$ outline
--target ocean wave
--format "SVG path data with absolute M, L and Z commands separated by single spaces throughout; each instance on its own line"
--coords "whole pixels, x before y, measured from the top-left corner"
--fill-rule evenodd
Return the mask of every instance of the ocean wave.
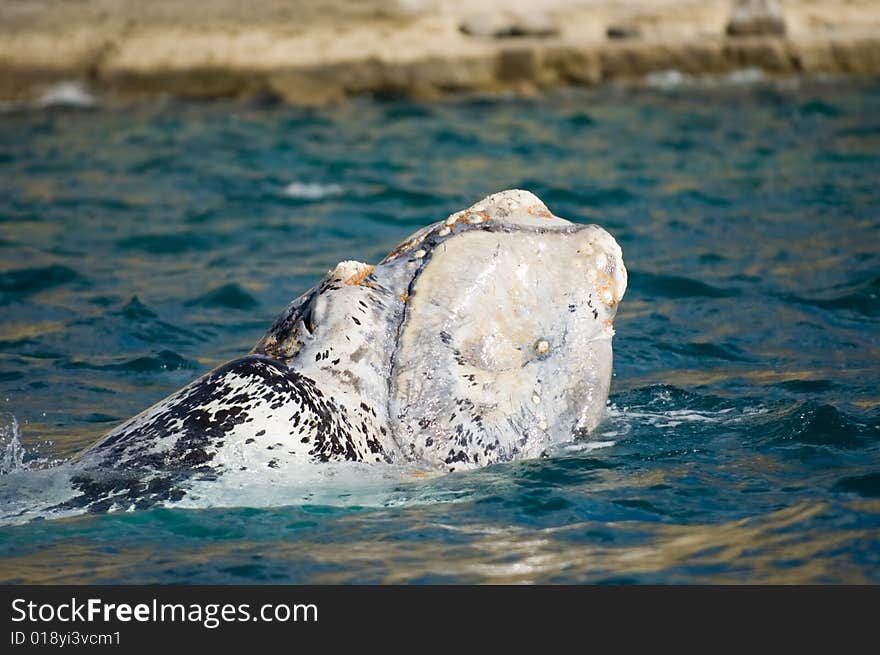
M 82 361 L 80 360 L 62 361 L 58 364 L 61 368 L 70 369 L 81 369 L 115 371 L 139 373 L 152 373 L 176 370 L 199 370 L 198 362 L 187 359 L 174 351 L 163 350 L 151 355 L 145 355 L 120 361 L 116 358 L 108 363 L 91 360 Z
M 872 318 L 880 315 L 880 277 L 871 277 L 848 283 L 831 288 L 810 296 L 792 295 L 785 297 L 788 301 L 834 311 L 842 310 Z
M 831 405 L 818 403 L 814 401 L 806 401 L 782 407 L 770 414 L 769 419 L 756 434 L 763 432 L 770 442 L 777 445 L 783 445 L 789 442 L 799 446 L 822 446 L 848 450 L 859 449 L 880 438 L 880 424 L 870 421 L 866 422 L 857 420 Z
M 698 280 L 686 277 L 651 273 L 646 271 L 630 270 L 628 281 L 630 293 L 637 292 L 651 298 L 669 298 L 673 299 L 690 297 L 721 298 L 739 295 L 739 290 L 715 287 Z
M 832 405 L 813 401 L 768 401 L 730 400 L 687 391 L 668 385 L 653 385 L 624 393 L 609 403 L 605 419 L 592 436 L 595 440 L 621 439 L 644 432 L 643 427 L 670 430 L 679 435 L 715 435 L 720 427 L 740 434 L 751 446 L 760 448 L 823 447 L 846 450 L 863 448 L 880 438 L 880 419 L 868 417 L 855 417 Z
M 721 427 L 730 426 L 739 431 L 743 424 L 748 424 L 773 411 L 773 406 L 760 402 L 744 402 L 688 391 L 668 384 L 657 384 L 631 390 L 616 396 L 608 404 L 605 419 L 591 436 L 596 441 L 619 440 L 643 433 L 645 428 L 674 431 L 681 434 L 694 435 L 698 433 L 712 434 Z
M 832 489 L 836 491 L 849 493 L 853 493 L 866 498 L 880 498 L 880 472 L 873 472 L 863 475 L 841 477 Z
M 686 357 L 696 358 L 700 360 L 711 359 L 738 362 L 747 362 L 751 359 L 740 351 L 737 347 L 731 344 L 717 344 L 701 342 L 689 342 L 682 344 L 658 342 L 656 348 L 663 351 L 672 353 Z
M 174 255 L 194 251 L 203 251 L 208 250 L 209 246 L 208 240 L 202 235 L 194 232 L 186 232 L 184 233 L 165 233 L 134 235 L 117 240 L 116 245 L 120 248 L 126 250 L 135 250 L 153 254 L 166 255 L 164 254 Z
M 236 283 L 229 283 L 210 290 L 204 294 L 185 302 L 185 306 L 199 306 L 212 308 L 233 309 L 243 310 L 255 308 L 260 303 L 253 296 Z
M 651 411 L 637 407 L 621 406 L 613 404 L 608 407 L 607 416 L 618 429 L 612 430 L 602 429 L 598 432 L 600 437 L 606 438 L 610 436 L 623 436 L 629 423 L 636 421 L 658 428 L 676 428 L 686 424 L 710 424 L 714 425 L 741 422 L 744 415 L 764 413 L 769 410 L 762 408 L 751 408 L 738 411 L 733 408 L 722 409 L 715 411 L 701 411 L 690 409 Z
M 0 303 L 8 302 L 12 300 L 18 300 L 25 296 L 68 283 L 76 279 L 79 275 L 72 269 L 62 265 L 49 265 L 51 266 L 20 269 L 16 269 L 0 272 Z
M 143 303 L 137 296 L 132 296 L 131 300 L 122 307 L 112 311 L 106 316 L 99 317 L 100 322 L 109 320 L 108 329 L 115 331 L 120 329 L 114 325 L 121 322 L 127 336 L 131 336 L 149 343 L 164 344 L 171 342 L 183 344 L 189 344 L 203 340 L 203 336 L 187 328 L 161 320 L 157 312 Z
M 149 319 L 154 319 L 158 318 L 158 314 L 147 306 L 135 295 L 130 300 L 128 303 L 115 313 L 124 318 L 134 321 L 139 321 Z

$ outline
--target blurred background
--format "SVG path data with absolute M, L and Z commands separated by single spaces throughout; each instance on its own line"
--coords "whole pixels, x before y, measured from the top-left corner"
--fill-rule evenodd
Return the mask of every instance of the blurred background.
M 0 7 L 0 101 L 76 99 L 76 90 L 101 93 L 116 100 L 166 93 L 186 97 L 270 97 L 295 105 L 321 106 L 361 93 L 428 98 L 460 90 L 532 92 L 557 85 L 588 85 L 671 70 L 687 73 L 721 73 L 752 67 L 771 73 L 880 73 L 880 7 L 875 0 L 489 0 L 478 2 L 459 0 L 268 0 L 185 3 L 170 0 L 5 0 Z M 76 82 L 76 87 L 53 87 L 57 82 Z

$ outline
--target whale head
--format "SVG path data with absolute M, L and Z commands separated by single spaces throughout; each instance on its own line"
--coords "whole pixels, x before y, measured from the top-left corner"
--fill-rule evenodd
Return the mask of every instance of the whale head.
M 368 408 L 362 431 L 381 430 L 391 444 L 392 459 L 415 461 L 451 470 L 540 455 L 551 446 L 593 429 L 602 418 L 611 380 L 613 320 L 628 281 L 620 247 L 609 233 L 595 225 L 575 224 L 554 215 L 535 195 L 520 189 L 495 194 L 411 235 L 376 266 L 348 261 L 338 264 L 314 287 L 293 302 L 251 351 L 280 360 L 313 380 L 342 407 Z

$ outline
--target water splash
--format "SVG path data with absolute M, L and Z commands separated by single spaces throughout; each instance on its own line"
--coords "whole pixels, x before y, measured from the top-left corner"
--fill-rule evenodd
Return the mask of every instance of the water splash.
M 16 417 L 9 412 L 0 413 L 0 474 L 7 474 L 17 470 L 22 470 L 26 468 L 24 461 L 25 449 L 20 440 L 20 428 Z

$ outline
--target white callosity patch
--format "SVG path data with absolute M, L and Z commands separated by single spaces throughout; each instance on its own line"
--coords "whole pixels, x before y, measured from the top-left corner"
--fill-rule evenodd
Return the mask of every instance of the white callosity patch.
M 187 487 L 203 489 L 221 478 L 241 480 L 253 475 L 300 476 L 304 463 L 340 461 L 415 463 L 446 471 L 541 455 L 548 448 L 594 428 L 602 416 L 610 384 L 612 321 L 627 284 L 620 248 L 609 234 L 595 225 L 576 225 L 553 215 L 537 197 L 524 190 L 500 192 L 415 233 L 376 266 L 352 261 L 341 262 L 315 286 L 290 304 L 248 356 L 225 364 L 112 431 L 73 462 L 75 466 L 138 472 L 130 479 L 79 483 L 91 508 L 138 506 L 140 494 L 160 503 L 182 499 L 178 476 L 187 476 Z M 148 479 L 138 478 L 145 470 L 157 473 Z
M 590 431 L 600 420 L 607 395 L 611 371 L 611 323 L 627 283 L 619 247 L 609 234 L 597 226 L 575 225 L 551 215 L 535 196 L 522 191 L 496 195 L 452 217 L 452 221 L 479 211 L 490 230 L 467 229 L 433 247 L 430 261 L 415 280 L 394 363 L 392 407 L 398 441 L 412 458 L 448 468 L 472 467 L 505 460 L 538 456 L 554 443 L 570 439 L 576 430 Z

